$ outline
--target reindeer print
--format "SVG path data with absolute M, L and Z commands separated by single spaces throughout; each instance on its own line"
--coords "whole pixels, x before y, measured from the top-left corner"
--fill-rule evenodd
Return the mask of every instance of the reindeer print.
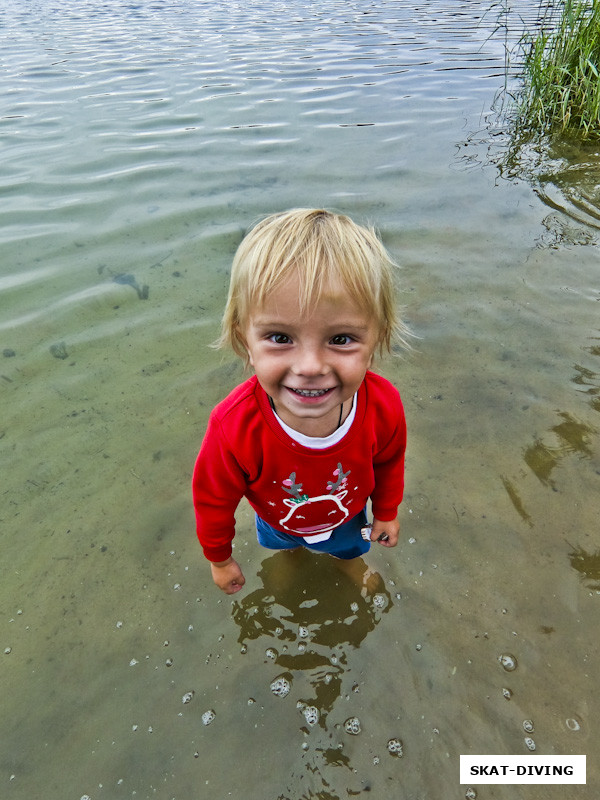
M 349 515 L 348 509 L 343 505 L 342 500 L 347 496 L 347 477 L 351 471 L 344 472 L 340 462 L 333 472 L 335 480 L 327 481 L 327 493 L 313 498 L 302 492 L 302 484 L 296 482 L 296 473 L 292 472 L 288 478 L 282 482 L 283 489 L 291 495 L 291 499 L 284 499 L 283 503 L 291 509 L 286 516 L 279 520 L 280 525 L 285 529 L 294 533 L 307 536 L 329 532 L 340 525 Z

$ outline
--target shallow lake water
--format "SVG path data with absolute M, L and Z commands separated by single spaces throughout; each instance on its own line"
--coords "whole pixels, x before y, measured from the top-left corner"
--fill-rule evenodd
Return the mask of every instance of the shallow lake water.
M 462 0 L 281 2 L 4 0 L 0 17 L 5 34 L 0 75 L 0 391 L 1 528 L 0 651 L 1 716 L 0 793 L 3 798 L 61 800 L 130 798 L 320 800 L 349 798 L 596 798 L 599 790 L 598 621 L 600 606 L 600 427 L 599 151 L 565 143 L 543 157 L 526 153 L 517 168 L 503 160 L 507 142 L 493 108 L 505 83 L 505 50 L 536 17 L 538 2 L 503 4 Z M 377 364 L 402 392 L 408 420 L 407 489 L 402 509 L 402 539 L 395 551 L 376 547 L 346 572 L 325 556 L 272 554 L 257 546 L 248 506 L 239 507 L 235 553 L 248 579 L 243 592 L 228 598 L 215 588 L 195 537 L 190 491 L 191 472 L 211 407 L 245 376 L 235 357 L 208 348 L 217 335 L 232 254 L 248 226 L 261 215 L 294 206 L 326 206 L 375 225 L 399 264 L 405 316 L 417 336 L 413 353 Z M 459 754 L 530 754 L 525 737 L 534 739 L 537 754 L 588 754 L 587 786 L 459 785 Z

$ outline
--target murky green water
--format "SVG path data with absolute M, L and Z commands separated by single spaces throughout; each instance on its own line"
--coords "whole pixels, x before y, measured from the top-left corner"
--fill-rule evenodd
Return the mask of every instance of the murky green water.
M 331 800 L 364 795 L 376 798 L 464 798 L 458 775 L 460 753 L 527 754 L 523 720 L 533 720 L 537 754 L 588 754 L 588 786 L 475 786 L 479 799 L 596 798 L 598 791 L 598 712 L 600 311 L 598 281 L 599 153 L 565 146 L 541 169 L 500 170 L 501 140 L 487 115 L 504 81 L 504 31 L 497 32 L 499 7 L 491 2 L 232 2 L 6 2 L 0 11 L 4 34 L 0 80 L 0 337 L 1 581 L 0 585 L 1 797 L 54 800 L 115 798 Z M 267 553 L 256 545 L 247 506 L 240 509 L 236 552 L 249 582 L 232 601 L 215 589 L 195 538 L 189 483 L 210 407 L 243 378 L 235 358 L 207 349 L 218 329 L 232 255 L 246 227 L 260 215 L 296 205 L 326 205 L 375 224 L 401 265 L 407 317 L 421 339 L 410 358 L 379 364 L 404 395 L 410 433 L 402 542 L 394 552 L 375 548 L 352 574 L 341 573 L 330 559 Z M 504 18 L 513 39 L 521 26 L 516 12 Z M 519 3 L 520 15 L 533 20 L 537 2 Z M 282 676 L 291 686 L 283 698 L 270 685 Z M 386 743 L 398 737 L 404 756 L 389 755 Z M 498 659 L 513 655 L 518 668 L 507 673 Z M 361 722 L 358 736 L 344 730 L 353 717 Z

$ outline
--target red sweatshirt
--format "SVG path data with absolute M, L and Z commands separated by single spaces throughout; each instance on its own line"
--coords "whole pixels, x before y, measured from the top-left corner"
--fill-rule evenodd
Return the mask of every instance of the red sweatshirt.
M 254 376 L 236 388 L 212 411 L 193 475 L 193 494 L 198 536 L 206 558 L 215 563 L 230 558 L 235 530 L 235 510 L 244 495 L 258 515 L 274 528 L 293 535 L 307 536 L 331 530 L 361 512 L 370 496 L 374 518 L 384 521 L 394 520 L 403 495 L 406 424 L 399 392 L 386 379 L 368 371 L 357 393 L 356 416 L 349 430 L 341 441 L 325 449 L 311 449 L 296 442 L 285 433 L 271 409 L 268 397 Z

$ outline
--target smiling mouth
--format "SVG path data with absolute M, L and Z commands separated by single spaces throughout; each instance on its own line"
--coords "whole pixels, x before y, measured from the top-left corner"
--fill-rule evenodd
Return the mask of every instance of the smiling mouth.
M 300 389 L 296 389 L 289 387 L 290 391 L 302 397 L 319 397 L 323 396 L 331 391 L 331 389 L 313 390 L 305 389 L 307 390 Z

